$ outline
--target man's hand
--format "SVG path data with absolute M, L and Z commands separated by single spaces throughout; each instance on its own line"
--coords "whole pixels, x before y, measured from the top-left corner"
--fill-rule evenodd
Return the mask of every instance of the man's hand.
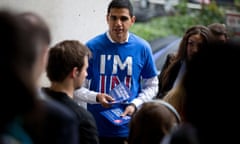
M 123 112 L 121 116 L 123 117 L 127 115 L 131 115 L 130 116 L 134 114 L 135 113 L 137 109 L 135 105 L 133 104 L 134 103 L 130 104 L 126 107 L 124 112 Z
M 106 108 L 110 107 L 111 106 L 111 102 L 114 102 L 114 99 L 110 96 L 104 93 L 101 93 L 97 94 L 97 99 L 96 97 L 97 101 L 97 102 L 101 103 L 102 106 Z

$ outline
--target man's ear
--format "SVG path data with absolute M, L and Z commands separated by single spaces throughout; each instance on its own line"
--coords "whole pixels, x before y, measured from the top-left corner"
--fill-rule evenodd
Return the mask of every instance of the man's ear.
M 136 20 L 136 16 L 133 16 L 131 17 L 132 25 L 134 24 Z
M 109 23 L 109 13 L 108 15 L 107 13 L 106 18 L 107 23 Z
M 80 74 L 79 68 L 75 67 L 74 67 L 71 73 L 72 73 L 72 77 L 78 77 Z

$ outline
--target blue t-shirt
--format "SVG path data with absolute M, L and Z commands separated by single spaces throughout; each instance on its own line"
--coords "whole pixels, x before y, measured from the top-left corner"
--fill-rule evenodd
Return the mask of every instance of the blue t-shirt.
M 106 32 L 88 41 L 86 45 L 89 47 L 92 53 L 92 57 L 89 61 L 88 74 L 87 79 L 91 80 L 90 81 L 90 89 L 97 92 L 108 93 L 112 89 L 118 84 L 122 82 L 129 88 L 131 92 L 131 96 L 128 101 L 130 102 L 139 95 L 138 94 L 141 90 L 141 82 L 142 78 L 151 78 L 157 75 L 157 70 L 154 62 L 151 48 L 148 42 L 137 36 L 129 32 L 129 37 L 128 42 L 122 43 L 112 43 L 108 38 Z M 88 104 L 87 109 L 92 113 L 96 120 L 99 133 L 100 136 L 107 137 L 128 137 L 128 124 L 117 126 L 111 123 L 104 117 L 100 113 L 101 111 L 108 110 L 99 104 Z M 122 108 L 124 110 L 126 106 L 125 104 L 114 104 L 110 109 L 118 107 Z

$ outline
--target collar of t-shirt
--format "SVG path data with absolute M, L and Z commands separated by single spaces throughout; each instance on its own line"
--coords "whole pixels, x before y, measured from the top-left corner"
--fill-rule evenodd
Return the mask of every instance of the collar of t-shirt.
M 113 43 L 119 43 L 115 41 L 111 38 L 111 37 L 109 32 L 108 30 L 107 35 L 108 39 Z M 128 42 L 129 36 L 129 31 L 127 34 L 127 38 L 124 42 L 120 42 L 121 44 L 126 43 Z

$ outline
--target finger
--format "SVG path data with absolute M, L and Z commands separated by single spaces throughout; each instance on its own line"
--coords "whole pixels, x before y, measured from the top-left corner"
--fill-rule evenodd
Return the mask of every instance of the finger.
M 127 109 L 121 114 L 121 118 L 122 117 L 126 116 L 129 112 Z
M 112 105 L 110 104 L 109 103 L 109 102 L 105 100 L 103 100 L 101 104 L 102 104 L 103 107 L 108 108 Z
M 114 98 L 110 97 L 112 96 L 106 95 L 106 97 L 105 97 L 107 101 L 112 102 L 114 101 Z

